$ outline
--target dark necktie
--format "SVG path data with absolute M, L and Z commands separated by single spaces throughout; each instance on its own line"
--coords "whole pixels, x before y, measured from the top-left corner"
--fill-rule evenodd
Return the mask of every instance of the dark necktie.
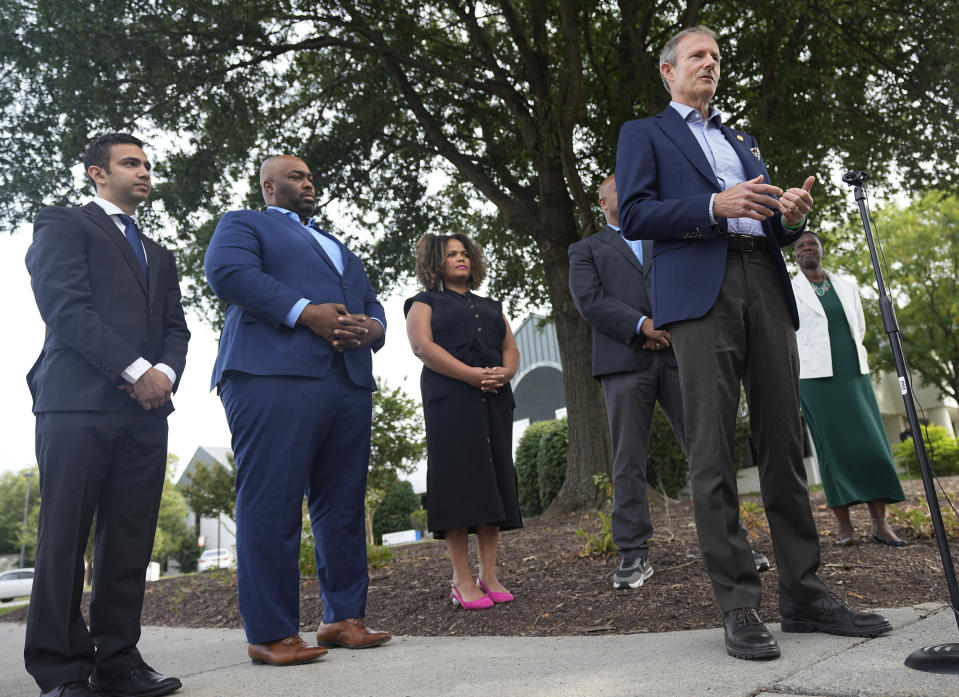
M 125 236 L 137 260 L 144 278 L 147 279 L 147 266 L 145 254 L 136 223 L 132 217 L 124 214 L 119 214 L 118 216 L 125 226 L 124 231 Z

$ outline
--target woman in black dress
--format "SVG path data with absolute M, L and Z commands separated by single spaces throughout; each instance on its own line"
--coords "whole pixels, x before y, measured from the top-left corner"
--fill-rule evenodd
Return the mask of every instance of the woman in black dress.
M 511 330 L 502 312 L 502 303 L 473 294 L 485 276 L 486 262 L 481 249 L 465 234 L 445 236 L 425 235 L 416 244 L 416 274 L 426 290 L 406 301 L 407 332 L 413 351 L 424 363 L 421 379 L 428 452 L 427 489 L 428 528 L 439 538 L 445 538 L 453 569 L 450 593 L 453 603 L 468 609 L 480 609 L 514 599 L 498 580 L 495 568 L 499 531 L 523 527 L 517 499 L 516 475 L 512 460 L 512 422 L 514 403 L 509 382 L 518 368 L 519 355 Z M 474 581 L 468 555 L 468 533 L 477 534 L 480 576 Z

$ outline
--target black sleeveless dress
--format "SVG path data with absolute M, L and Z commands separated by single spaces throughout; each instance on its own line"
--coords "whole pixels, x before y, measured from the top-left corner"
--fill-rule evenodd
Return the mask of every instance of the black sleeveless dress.
M 512 422 L 515 403 L 508 383 L 495 394 L 484 392 L 464 382 L 439 374 L 424 366 L 421 376 L 421 384 L 428 452 L 427 488 L 428 529 L 439 539 L 446 530 L 462 528 L 474 529 L 478 525 L 493 525 L 505 530 L 523 527 L 517 497 L 517 480 L 512 458 Z M 501 303 L 469 293 L 461 294 L 451 291 L 424 291 L 405 301 L 404 312 L 408 313 L 413 302 L 423 302 L 432 308 L 431 326 L 434 342 L 467 365 L 477 367 L 502 366 L 501 347 L 506 334 Z

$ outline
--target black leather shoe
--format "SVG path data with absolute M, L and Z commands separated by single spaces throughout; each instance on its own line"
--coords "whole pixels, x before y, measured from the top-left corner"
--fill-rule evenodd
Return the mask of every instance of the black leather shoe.
M 41 693 L 40 697 L 95 697 L 95 694 L 86 681 L 75 681 L 62 684 L 51 690 Z
M 725 644 L 727 652 L 730 656 L 747 660 L 776 658 L 780 656 L 780 650 L 775 639 L 759 618 L 757 611 L 751 608 L 738 608 L 724 613 L 724 622 Z
M 103 697 L 158 697 L 174 692 L 183 685 L 178 678 L 163 676 L 146 664 L 143 663 L 118 675 L 108 677 L 101 675 L 95 670 L 91 678 L 91 685 L 95 691 Z
M 780 596 L 781 627 L 784 632 L 811 632 L 818 631 L 843 636 L 866 637 L 877 636 L 892 629 L 891 624 L 879 614 L 854 611 L 834 594 L 830 593 L 812 602 L 805 604 L 796 603 Z

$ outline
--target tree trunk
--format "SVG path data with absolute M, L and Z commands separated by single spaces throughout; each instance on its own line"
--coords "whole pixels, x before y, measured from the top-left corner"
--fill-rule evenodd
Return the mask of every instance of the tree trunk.
M 569 443 L 566 478 L 564 484 L 556 498 L 546 511 L 547 515 L 594 508 L 602 504 L 605 496 L 594 483 L 594 474 L 611 474 L 611 452 L 605 406 L 599 384 L 592 376 L 592 330 L 576 309 L 569 292 L 568 281 L 569 265 L 566 247 L 545 243 L 541 248 L 563 370 L 564 389 L 568 415 Z M 551 235 L 553 240 L 563 239 L 563 235 Z M 569 239 L 578 239 L 578 235 L 571 233 Z M 572 222 L 567 222 L 567 226 L 572 228 Z

